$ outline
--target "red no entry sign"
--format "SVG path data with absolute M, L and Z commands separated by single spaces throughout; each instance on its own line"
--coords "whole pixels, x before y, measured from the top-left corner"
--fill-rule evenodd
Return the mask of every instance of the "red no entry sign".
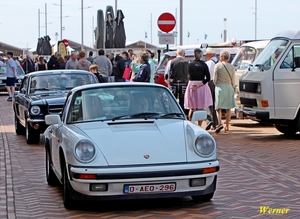
M 157 22 L 159 29 L 164 32 L 168 32 L 167 33 L 173 30 L 176 24 L 176 20 L 174 16 L 172 14 L 168 13 L 164 13 L 160 15 Z

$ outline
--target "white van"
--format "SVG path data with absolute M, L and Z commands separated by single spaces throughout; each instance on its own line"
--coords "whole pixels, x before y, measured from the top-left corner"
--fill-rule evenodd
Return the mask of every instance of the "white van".
M 248 118 L 258 121 L 266 123 L 274 124 L 277 130 L 287 135 L 292 135 L 300 131 L 300 31 L 284 31 L 275 36 L 265 48 L 249 68 L 241 77 L 239 82 L 240 94 L 240 100 L 243 108 L 239 110 L 239 113 Z
M 258 56 L 261 52 L 266 46 L 269 42 L 269 40 L 265 40 L 263 41 L 257 41 L 246 43 L 242 45 L 241 46 L 238 52 L 231 63 L 235 68 L 235 85 L 238 91 L 239 81 L 239 80 L 244 71 L 249 68 L 249 67 Z

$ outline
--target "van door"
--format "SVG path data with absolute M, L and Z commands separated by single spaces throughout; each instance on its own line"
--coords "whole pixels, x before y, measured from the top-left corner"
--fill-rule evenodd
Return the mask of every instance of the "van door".
M 293 119 L 297 116 L 298 109 L 300 102 L 300 66 L 295 66 L 300 63 L 294 60 L 300 60 L 300 44 L 296 44 L 289 48 L 289 49 L 278 63 L 274 71 L 274 92 L 275 114 L 275 118 L 286 119 Z

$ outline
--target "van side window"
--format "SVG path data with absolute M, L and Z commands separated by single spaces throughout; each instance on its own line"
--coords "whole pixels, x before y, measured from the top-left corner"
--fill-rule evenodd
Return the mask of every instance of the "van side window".
M 284 60 L 283 61 L 280 66 L 281 69 L 289 68 L 293 68 L 293 66 L 298 67 L 299 69 L 300 65 L 299 61 L 300 59 L 300 45 L 295 45 L 288 53 Z M 293 53 L 294 51 L 294 55 Z

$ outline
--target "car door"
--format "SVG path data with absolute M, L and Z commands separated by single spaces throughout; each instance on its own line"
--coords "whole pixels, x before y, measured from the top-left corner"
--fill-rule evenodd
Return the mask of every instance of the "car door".
M 300 42 L 299 44 L 295 44 L 289 47 L 289 49 L 283 55 L 281 59 L 278 63 L 274 71 L 274 91 L 275 113 L 275 117 L 282 119 L 294 119 L 297 113 L 298 107 L 300 103 L 300 66 L 296 66 L 295 59 L 300 58 Z
M 63 109 L 61 118 L 62 120 L 62 124 L 58 124 L 52 125 L 49 127 L 49 130 L 51 134 L 51 140 L 50 144 L 51 156 L 53 164 L 54 167 L 59 174 L 61 174 L 60 169 L 60 164 L 59 149 L 61 145 L 63 136 L 62 130 L 64 129 L 65 120 L 67 112 L 67 109 L 71 98 L 68 98 L 67 96 L 67 101 L 66 101 L 64 109 Z

